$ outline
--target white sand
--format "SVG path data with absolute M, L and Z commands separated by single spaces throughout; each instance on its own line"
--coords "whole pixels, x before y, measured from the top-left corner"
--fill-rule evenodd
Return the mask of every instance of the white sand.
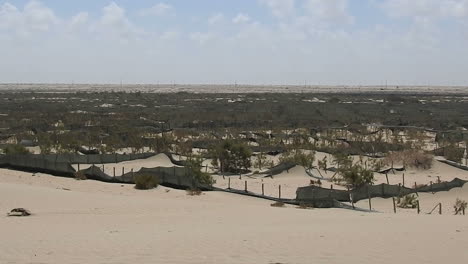
M 186 196 L 185 192 L 161 187 L 151 191 L 136 191 L 129 185 L 109 184 L 92 181 L 78 181 L 38 174 L 34 178 L 30 174 L 1 169 L 0 177 L 0 263 L 217 263 L 430 263 L 461 263 L 468 258 L 468 225 L 467 216 L 453 216 L 444 211 L 444 215 L 417 215 L 409 213 L 368 213 L 339 209 L 323 209 L 303 210 L 292 207 L 282 208 L 273 208 L 268 201 L 222 193 L 207 193 L 199 197 Z M 451 201 L 458 197 L 468 199 L 466 188 L 435 195 L 424 195 L 422 201 L 429 209 L 436 200 Z M 4 216 L 11 208 L 23 207 L 32 211 L 35 215 L 25 218 L 9 218 Z M 374 204 L 391 208 L 391 203 L 383 199 L 373 199 Z

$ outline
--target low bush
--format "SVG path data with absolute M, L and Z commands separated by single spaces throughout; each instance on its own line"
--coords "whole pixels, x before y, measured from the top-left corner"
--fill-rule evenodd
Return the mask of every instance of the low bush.
M 82 172 L 77 172 L 74 174 L 74 178 L 77 180 L 87 180 L 87 179 L 86 175 Z
M 432 168 L 433 162 L 433 156 L 429 154 L 424 153 L 423 151 L 413 150 L 406 150 L 399 152 L 393 152 L 385 157 L 384 163 L 388 166 L 392 166 L 396 163 L 397 164 L 401 164 L 405 167 L 412 168 L 427 170 Z
M 313 205 L 312 204 L 308 204 L 308 203 L 301 202 L 297 207 L 299 209 L 313 209 Z
M 270 205 L 273 207 L 285 207 L 285 204 L 283 203 L 284 202 L 278 201 Z
M 186 190 L 187 194 L 187 195 L 192 196 L 199 196 L 203 193 L 202 192 L 200 189 L 194 188 L 190 188 L 192 189 L 188 189 Z
M 152 175 L 148 175 L 144 174 L 142 175 L 137 175 L 134 177 L 135 185 L 135 189 L 142 190 L 147 190 L 156 188 L 159 184 L 158 180 L 154 177 Z

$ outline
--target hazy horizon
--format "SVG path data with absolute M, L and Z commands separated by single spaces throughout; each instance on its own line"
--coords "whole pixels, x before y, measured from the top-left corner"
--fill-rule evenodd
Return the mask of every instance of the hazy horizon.
M 105 0 L 70 2 L 51 0 L 26 0 L 0 1 L 0 40 L 2 44 L 0 51 L 0 83 L 46 83 L 127 84 L 136 83 L 155 84 L 159 83 L 206 84 L 293 85 L 335 85 L 372 86 L 376 85 L 413 86 L 467 86 L 468 47 L 468 0 L 365 0 L 361 1 L 339 0 L 253 0 L 225 1 L 207 0 L 193 1 L 173 0 L 111 1 Z

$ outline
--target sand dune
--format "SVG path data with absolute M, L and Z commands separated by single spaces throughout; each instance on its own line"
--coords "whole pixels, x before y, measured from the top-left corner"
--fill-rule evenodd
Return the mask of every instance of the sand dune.
M 282 208 L 273 208 L 268 201 L 222 193 L 207 193 L 199 197 L 187 196 L 184 191 L 161 188 L 150 191 L 136 191 L 129 185 L 109 184 L 92 181 L 79 181 L 39 174 L 34 177 L 29 173 L 0 170 L 0 212 L 5 213 L 16 206 L 30 209 L 35 215 L 27 218 L 8 218 L 0 215 L 0 263 L 205 263 L 421 263 L 460 262 L 468 257 L 465 247 L 468 243 L 468 224 L 466 217 L 446 215 L 372 214 L 340 209 L 323 209 L 303 210 L 292 207 Z M 461 193 L 439 193 L 440 198 L 447 196 L 448 201 Z
M 130 172 L 131 170 L 138 171 L 142 168 L 168 167 L 173 167 L 175 166 L 165 154 L 159 154 L 152 157 L 146 159 L 142 159 L 117 163 L 101 164 L 94 164 L 102 169 L 104 167 L 104 172 L 109 175 L 113 175 L 115 167 L 115 176 L 121 176 L 124 168 L 124 173 Z M 86 169 L 92 166 L 92 164 L 80 164 L 80 170 Z M 71 165 L 78 171 L 78 164 Z

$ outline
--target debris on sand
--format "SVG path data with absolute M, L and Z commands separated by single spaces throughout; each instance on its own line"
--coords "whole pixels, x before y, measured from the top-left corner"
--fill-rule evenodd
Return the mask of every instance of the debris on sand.
M 9 216 L 13 216 L 20 217 L 29 216 L 32 214 L 29 211 L 23 208 L 14 208 L 16 209 L 12 209 L 8 215 Z

